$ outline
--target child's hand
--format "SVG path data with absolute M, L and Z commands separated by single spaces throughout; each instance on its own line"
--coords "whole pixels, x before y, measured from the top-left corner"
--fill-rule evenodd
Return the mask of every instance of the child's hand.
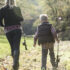
M 36 44 L 34 44 L 33 47 L 36 47 Z
M 61 41 L 57 40 L 57 44 L 58 43 Z

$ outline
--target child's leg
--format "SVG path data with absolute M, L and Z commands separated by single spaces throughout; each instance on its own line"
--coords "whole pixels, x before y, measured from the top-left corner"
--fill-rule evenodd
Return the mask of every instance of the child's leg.
M 48 49 L 43 48 L 43 44 L 42 47 L 42 66 L 41 70 L 46 70 L 46 63 L 48 51 Z
M 56 65 L 55 60 L 54 48 L 55 47 L 51 47 L 50 49 L 49 47 L 50 54 L 49 52 L 50 58 L 50 60 L 53 67 L 57 66 Z

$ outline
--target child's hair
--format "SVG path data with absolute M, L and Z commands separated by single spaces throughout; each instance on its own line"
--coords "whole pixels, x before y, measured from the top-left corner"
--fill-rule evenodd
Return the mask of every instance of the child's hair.
M 47 14 L 42 14 L 41 13 L 40 18 L 41 21 L 46 20 L 44 21 L 48 20 L 48 18 Z

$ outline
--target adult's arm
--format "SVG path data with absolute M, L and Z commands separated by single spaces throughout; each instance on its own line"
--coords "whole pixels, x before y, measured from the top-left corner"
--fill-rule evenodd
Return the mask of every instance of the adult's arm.
M 0 10 L 0 26 L 4 27 L 2 26 L 4 26 L 2 20 L 3 22 L 4 12 L 2 7 Z
M 15 14 L 17 19 L 20 21 L 24 21 L 24 19 L 22 15 L 21 10 L 19 7 L 14 7 L 13 11 L 14 11 Z

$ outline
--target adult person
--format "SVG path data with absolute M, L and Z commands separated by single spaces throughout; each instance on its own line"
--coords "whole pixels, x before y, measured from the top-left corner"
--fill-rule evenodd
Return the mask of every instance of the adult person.
M 6 2 L 6 5 L 0 9 L 0 26 L 4 27 L 4 29 L 5 33 L 10 45 L 11 49 L 11 54 L 13 58 L 13 70 L 18 70 L 19 66 L 19 61 L 20 47 L 20 43 L 22 31 L 21 26 L 21 21 L 23 21 L 23 19 L 20 8 L 16 6 L 15 1 L 16 0 L 6 0 L 5 4 Z M 4 18 L 4 24 L 2 21 Z
M 47 59 L 46 61 L 48 52 L 49 50 L 50 54 L 49 52 L 51 63 L 53 67 L 54 70 L 57 66 L 55 60 L 54 47 L 55 39 L 58 43 L 59 42 L 56 32 L 53 26 L 51 26 L 53 25 L 49 23 L 47 14 L 41 14 L 40 17 L 41 24 L 39 25 L 35 34 L 34 39 L 34 48 L 36 45 L 36 43 L 38 39 L 38 44 L 42 46 L 42 65 L 41 70 L 46 70 L 47 68 L 46 67 L 46 63 Z

